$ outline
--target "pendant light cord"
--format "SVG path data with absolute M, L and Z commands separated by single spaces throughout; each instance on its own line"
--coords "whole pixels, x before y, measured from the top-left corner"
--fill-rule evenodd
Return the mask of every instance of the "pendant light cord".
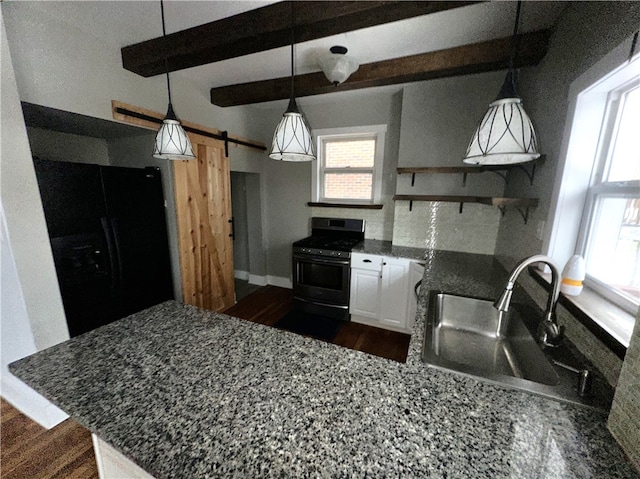
M 516 16 L 515 21 L 512 38 L 512 51 L 509 63 L 509 70 L 512 71 L 514 70 L 514 61 L 517 53 L 519 41 L 518 38 L 518 30 L 520 17 L 521 7 L 521 0 L 518 0 L 517 5 Z
M 294 74 L 295 76 L 294 69 L 294 44 L 295 40 L 294 31 L 294 16 L 293 1 L 290 1 L 291 31 L 291 87 L 291 91 L 290 98 L 293 99 L 294 97 Z
M 170 80 L 169 75 L 168 62 L 166 53 L 164 59 L 165 66 L 165 70 L 167 83 L 168 97 L 169 105 L 172 105 L 171 97 Z M 162 27 L 163 31 L 163 38 L 166 38 L 165 20 L 163 0 L 160 0 L 161 6 Z

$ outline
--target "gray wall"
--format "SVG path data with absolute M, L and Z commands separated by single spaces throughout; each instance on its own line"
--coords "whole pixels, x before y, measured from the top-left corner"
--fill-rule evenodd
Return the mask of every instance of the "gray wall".
M 517 216 L 505 216 L 501 222 L 496 251 L 506 265 L 513 264 L 514 260 L 541 252 L 543 243 L 535 237 L 539 220 L 547 223 L 545 237 L 550 236 L 549 227 L 551 216 L 549 210 L 555 178 L 559 173 L 558 164 L 561 160 L 563 138 L 569 103 L 568 93 L 572 82 L 637 30 L 640 25 L 640 2 L 571 2 L 564 12 L 551 39 L 548 53 L 540 65 L 523 73 L 520 78 L 520 89 L 527 111 L 534 121 L 540 139 L 541 151 L 547 155 L 547 162 L 536 171 L 535 185 L 531 187 L 521 180 L 509 184 L 508 194 L 522 194 L 525 190 L 528 195 L 541 198 L 540 205 L 533 213 L 532 218 L 526 226 Z M 583 327 L 561 309 L 561 320 L 565 322 L 571 339 L 601 370 L 622 372 L 617 380 L 618 386 L 609 421 L 609 427 L 631 460 L 640 468 L 640 418 L 637 386 L 640 382 L 640 365 L 638 353 L 640 349 L 640 328 L 637 321 L 624 364 Z M 527 287 L 534 297 L 546 296 L 532 281 Z
M 264 221 L 263 194 L 261 175 L 253 173 L 247 173 L 245 176 L 246 194 L 247 214 L 247 228 L 249 259 L 249 273 L 261 278 L 255 278 L 250 277 L 250 281 L 266 281 L 267 270 L 266 265 L 266 253 L 264 245 L 264 231 L 263 227 Z
M 270 276 L 291 279 L 291 243 L 310 234 L 310 216 L 327 216 L 363 218 L 368 222 L 368 231 L 376 232 L 377 238 L 390 240 L 393 226 L 393 204 L 384 200 L 393 194 L 400 132 L 400 114 L 402 95 L 398 88 L 390 89 L 372 89 L 356 93 L 347 97 L 340 93 L 326 97 L 298 98 L 299 106 L 313 129 L 318 129 L 383 124 L 387 125 L 382 189 L 384 208 L 371 213 L 364 210 L 332 208 L 309 208 L 306 203 L 311 201 L 311 168 L 316 166 L 316 162 L 302 163 L 292 163 L 272 161 L 265 156 L 264 171 L 264 196 L 268 218 L 266 227 L 267 247 L 267 271 Z M 270 143 L 272 134 L 286 107 L 286 102 L 279 102 L 262 111 L 262 122 L 266 136 L 263 140 Z
M 29 127 L 27 129 L 30 148 L 33 156 L 43 159 L 84 163 L 90 163 L 102 165 L 109 165 L 110 163 L 107 142 L 105 139 L 58 132 L 46 129 Z
M 231 195 L 235 237 L 233 242 L 234 262 L 234 270 L 239 271 L 249 272 L 249 247 L 247 209 L 246 173 L 231 172 Z
M 256 173 L 248 173 L 231 171 L 232 195 L 232 207 L 235 226 L 234 255 L 234 270 L 250 273 L 249 281 L 259 284 L 266 284 L 266 262 L 263 232 L 261 175 Z
M 544 235 L 549 236 L 549 210 L 555 177 L 558 172 L 557 166 L 560 159 L 562 141 L 568 110 L 568 94 L 571 83 L 597 61 L 637 30 L 640 24 L 640 2 L 570 2 L 560 18 L 556 30 L 551 38 L 548 53 L 537 67 L 523 70 L 519 77 L 519 90 L 526 110 L 534 123 L 539 139 L 540 151 L 547 156 L 546 162 L 536 169 L 535 183 L 531 187 L 523 176 L 514 176 L 507 191 L 509 195 L 525 194 L 532 197 L 540 198 L 540 204 L 533 212 L 526 226 L 518 215 L 506 215 L 501 222 L 496 251 L 497 254 L 520 258 L 539 253 L 542 248 L 542 241 L 536 238 L 536 230 L 539 221 L 545 221 L 548 228 Z
M 463 166 L 462 158 L 478 123 L 497 94 L 504 79 L 504 71 L 422 82 L 406 85 L 403 96 L 400 144 L 398 166 L 405 167 L 438 166 Z M 393 243 L 398 245 L 490 254 L 494 252 L 501 214 L 496 207 L 468 203 L 463 206 L 463 212 L 459 213 L 459 204 L 443 202 L 414 202 L 411 209 L 408 201 L 397 201 L 395 205 Z M 505 182 L 494 173 L 470 174 L 464 187 L 462 174 L 417 174 L 415 180 L 415 186 L 411 186 L 411 174 L 397 175 L 396 194 L 420 195 L 503 196 Z

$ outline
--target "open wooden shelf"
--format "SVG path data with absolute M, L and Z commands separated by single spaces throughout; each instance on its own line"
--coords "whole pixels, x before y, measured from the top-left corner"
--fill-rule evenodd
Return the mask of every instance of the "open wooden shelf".
M 525 163 L 506 165 L 485 165 L 475 166 L 471 165 L 457 166 L 437 166 L 415 167 L 401 167 L 397 168 L 397 174 L 412 174 L 412 179 L 411 186 L 415 186 L 415 174 L 454 174 L 463 173 L 463 186 L 466 186 L 467 173 L 475 174 L 486 172 L 493 172 L 499 175 L 506 183 L 508 174 L 511 170 L 518 169 L 524 171 L 532 185 L 534 179 L 536 166 L 543 163 L 546 157 L 542 155 L 537 159 Z
M 451 202 L 460 204 L 459 212 L 462 213 L 464 203 L 476 203 L 498 207 L 504 216 L 507 206 L 517 208 L 524 220 L 525 224 L 528 222 L 529 208 L 537 207 L 539 199 L 535 198 L 492 197 L 472 196 L 438 195 L 396 195 L 392 198 L 396 201 L 410 201 L 409 209 L 412 210 L 413 201 L 436 202 Z
M 361 204 L 339 203 L 315 202 L 308 202 L 307 205 L 313 207 L 320 207 L 341 208 L 364 209 L 382 209 L 384 205 L 380 204 Z

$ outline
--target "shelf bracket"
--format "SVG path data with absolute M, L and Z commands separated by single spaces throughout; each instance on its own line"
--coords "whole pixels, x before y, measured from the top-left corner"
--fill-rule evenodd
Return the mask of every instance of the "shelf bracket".
M 534 164 L 533 163 L 531 170 L 531 174 L 525 166 L 521 165 L 515 165 L 515 168 L 517 168 L 523 171 L 529 179 L 530 181 L 530 185 L 533 186 L 534 182 L 535 173 L 536 169 L 536 165 Z
M 506 207 L 504 206 L 498 206 L 499 211 L 500 210 L 502 218 L 503 216 L 504 218 L 506 211 Z
M 508 184 L 508 178 L 507 174 L 503 174 L 502 172 L 495 170 L 486 170 L 484 171 L 489 171 L 501 177 L 505 182 L 505 184 Z
M 411 186 L 413 187 L 415 184 L 415 173 L 412 173 Z
M 466 187 L 467 177 L 467 172 L 464 172 L 463 175 L 463 182 L 462 186 L 465 187 Z
M 524 221 L 524 225 L 528 223 L 529 211 L 529 207 L 526 207 L 524 211 L 520 208 L 517 208 Z
M 463 210 L 463 208 L 464 202 L 460 202 L 459 207 L 459 214 L 462 214 Z

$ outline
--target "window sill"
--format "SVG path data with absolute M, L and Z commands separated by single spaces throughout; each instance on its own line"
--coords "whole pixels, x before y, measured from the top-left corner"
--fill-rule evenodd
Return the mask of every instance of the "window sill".
M 582 324 L 620 358 L 624 359 L 636 319 L 630 314 L 596 293 L 591 289 L 585 286 L 580 296 L 570 296 L 560 293 L 559 303 L 563 306 Z M 528 269 L 530 275 L 542 286 L 548 291 L 551 289 L 551 274 L 542 272 L 531 265 Z
M 380 204 L 364 204 L 342 203 L 338 203 L 316 202 L 308 202 L 307 205 L 314 207 L 328 207 L 341 208 L 364 209 L 382 209 L 384 205 Z

